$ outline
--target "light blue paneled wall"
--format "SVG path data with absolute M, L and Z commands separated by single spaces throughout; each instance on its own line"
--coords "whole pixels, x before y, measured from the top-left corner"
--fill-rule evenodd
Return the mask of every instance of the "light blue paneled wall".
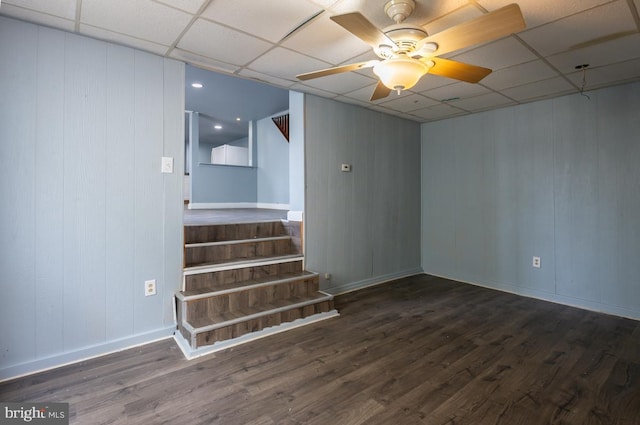
M 257 198 L 258 204 L 265 207 L 284 208 L 289 205 L 289 144 L 270 117 L 256 121 L 257 175 Z
M 289 91 L 290 136 L 289 145 L 289 200 L 290 210 L 300 212 L 304 211 L 305 197 L 305 160 L 304 139 L 305 117 L 304 94 L 293 91 Z
M 255 205 L 257 197 L 256 167 L 216 165 L 210 164 L 210 149 L 207 163 L 201 160 L 202 151 L 200 147 L 198 119 L 199 113 L 193 112 L 189 121 L 191 146 L 189 146 L 192 164 L 190 184 L 191 191 L 190 208 L 212 208 L 230 206 L 241 206 L 245 204 Z
M 211 161 L 211 154 L 212 148 L 213 148 L 218 145 L 217 144 L 200 141 L 198 146 L 199 148 L 199 154 L 198 163 L 210 163 Z
M 131 49 L 51 29 L 0 17 L 0 126 L 0 156 L 5 164 L 0 169 L 1 224 L 0 228 L 0 290 L 0 379 L 21 374 L 171 335 L 174 328 L 173 295 L 181 285 L 182 231 L 182 173 L 160 174 L 160 157 L 173 156 L 175 169 L 183 170 L 184 64 Z M 157 279 L 158 296 L 144 297 L 144 280 Z
M 354 106 L 310 95 L 304 95 L 305 129 L 306 204 L 305 213 L 305 259 L 307 269 L 320 272 L 322 289 L 337 293 L 359 288 L 397 277 L 421 272 L 420 261 L 420 127 L 417 123 Z M 341 172 L 341 163 L 352 164 L 352 172 Z M 331 280 L 323 279 L 326 273 L 331 274 Z M 292 110 L 297 106 L 290 104 Z
M 257 171 L 255 167 L 217 165 L 201 163 L 193 167 L 192 172 L 192 193 L 191 201 L 192 203 L 211 208 L 218 207 L 224 207 L 224 204 L 232 204 L 249 203 L 255 205 L 257 197 L 257 183 L 256 181 Z
M 508 291 L 625 316 L 640 318 L 640 141 L 640 82 L 589 92 L 590 98 L 574 95 L 426 124 L 422 124 L 422 266 L 425 272 Z M 532 256 L 541 256 L 542 267 L 538 269 L 532 267 Z
M 249 148 L 248 137 L 242 137 L 244 138 L 237 139 L 228 143 L 230 145 L 235 146 Z

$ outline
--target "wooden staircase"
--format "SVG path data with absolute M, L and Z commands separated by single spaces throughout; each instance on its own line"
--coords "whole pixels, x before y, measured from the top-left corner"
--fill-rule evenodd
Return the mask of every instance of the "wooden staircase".
M 211 225 L 185 226 L 184 276 L 182 291 L 176 295 L 178 328 L 179 334 L 175 336 L 185 353 L 210 352 L 207 347 L 222 349 L 235 344 L 241 337 L 248 340 L 286 329 L 337 315 L 334 309 L 332 295 L 319 291 L 319 278 L 317 273 L 305 271 L 303 265 L 300 223 L 280 220 L 265 222 Z

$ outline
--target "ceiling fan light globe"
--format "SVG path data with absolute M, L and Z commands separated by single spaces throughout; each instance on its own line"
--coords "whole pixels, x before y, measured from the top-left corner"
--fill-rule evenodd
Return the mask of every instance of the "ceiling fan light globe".
M 385 86 L 392 90 L 407 90 L 415 86 L 422 76 L 426 74 L 429 70 L 429 66 L 420 61 L 406 57 L 396 57 L 380 62 L 373 68 L 373 72 L 377 75 Z

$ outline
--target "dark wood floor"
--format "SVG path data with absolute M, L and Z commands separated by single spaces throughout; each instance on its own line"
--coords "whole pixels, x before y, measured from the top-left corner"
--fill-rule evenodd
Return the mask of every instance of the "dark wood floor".
M 184 360 L 171 339 L 0 385 L 0 401 L 49 401 L 70 402 L 71 423 L 86 424 L 325 424 L 492 424 L 614 424 L 623 425 L 640 424 L 640 322 L 534 300 L 423 275 L 336 297 L 341 317 L 283 333 L 189 362 Z

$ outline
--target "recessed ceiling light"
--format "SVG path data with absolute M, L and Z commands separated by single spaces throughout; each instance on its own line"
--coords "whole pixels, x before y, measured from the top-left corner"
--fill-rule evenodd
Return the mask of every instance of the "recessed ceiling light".
M 237 116 L 236 121 L 241 121 L 241 119 L 242 118 L 238 117 Z
M 218 124 L 216 124 L 215 126 L 214 124 L 214 129 L 218 130 L 222 129 L 222 126 Z
M 191 86 L 195 88 L 201 88 L 204 86 L 200 83 L 192 83 Z

